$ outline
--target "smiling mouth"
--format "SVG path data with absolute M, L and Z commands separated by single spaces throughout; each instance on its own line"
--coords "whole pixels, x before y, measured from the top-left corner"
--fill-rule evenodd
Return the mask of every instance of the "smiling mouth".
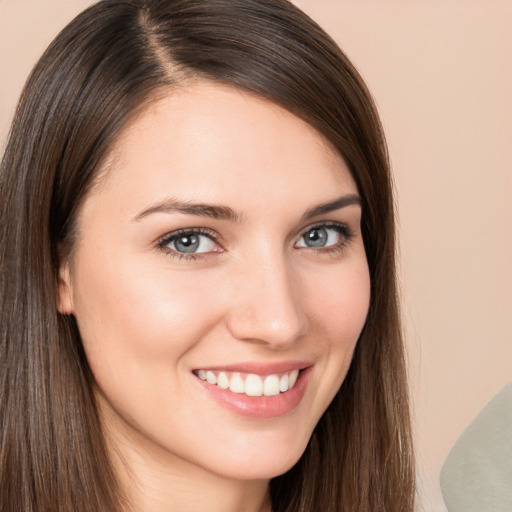
M 260 375 L 248 373 L 222 371 L 204 370 L 195 370 L 193 373 L 202 380 L 210 384 L 237 394 L 244 394 L 251 397 L 266 396 L 275 396 L 286 392 L 294 387 L 301 370 L 295 369 L 288 372 L 265 375 Z

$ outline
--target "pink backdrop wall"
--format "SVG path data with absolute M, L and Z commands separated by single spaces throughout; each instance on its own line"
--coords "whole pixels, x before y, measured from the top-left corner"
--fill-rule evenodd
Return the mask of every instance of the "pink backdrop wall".
M 400 218 L 401 264 L 404 316 L 408 345 L 423 509 L 444 511 L 437 484 L 440 467 L 453 442 L 476 413 L 512 376 L 512 244 L 510 195 L 512 191 L 512 59 L 512 3 L 508 0 L 338 0 L 298 0 L 298 4 L 332 34 L 359 69 L 374 94 L 387 134 L 395 176 Z M 0 0 L 0 144 L 3 148 L 13 110 L 25 78 L 39 55 L 61 27 L 92 1 L 81 0 Z

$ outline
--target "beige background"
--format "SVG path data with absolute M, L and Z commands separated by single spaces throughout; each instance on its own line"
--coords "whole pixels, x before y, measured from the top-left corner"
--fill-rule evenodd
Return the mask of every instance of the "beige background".
M 410 363 L 423 507 L 426 511 L 444 510 L 438 491 L 438 476 L 441 464 L 457 436 L 491 396 L 512 377 L 512 244 L 510 195 L 512 191 L 512 35 L 512 1 L 506 0 L 298 0 L 298 4 L 332 34 L 362 73 L 374 95 L 386 129 L 396 181 L 401 230 L 401 266 L 404 312 Z M 61 27 L 91 1 L 83 0 L 0 0 L 0 143 L 3 147 L 14 108 L 24 80 L 36 59 Z

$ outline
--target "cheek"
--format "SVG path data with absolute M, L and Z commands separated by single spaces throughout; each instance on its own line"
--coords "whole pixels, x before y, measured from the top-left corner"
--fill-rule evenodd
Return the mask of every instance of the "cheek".
M 369 271 L 364 258 L 352 265 L 342 266 L 339 270 L 328 275 L 317 274 L 314 288 L 318 292 L 309 294 L 309 307 L 313 324 L 313 336 L 323 363 L 321 378 L 318 385 L 323 392 L 319 394 L 325 398 L 320 405 L 321 413 L 327 407 L 341 386 L 349 369 L 357 342 L 366 320 L 370 301 L 370 280 Z
M 142 431 L 152 431 L 143 418 L 150 418 L 156 429 L 173 422 L 171 411 L 180 406 L 188 391 L 183 376 L 190 372 L 182 371 L 190 354 L 216 323 L 219 316 L 215 301 L 206 293 L 215 287 L 200 287 L 198 280 L 185 272 L 177 276 L 157 266 L 140 265 L 117 258 L 115 268 L 86 265 L 84 259 L 76 274 L 75 287 L 76 316 L 86 356 L 105 411 L 115 411 L 114 418 L 119 417 Z
M 115 268 L 89 265 L 85 257 L 77 271 L 74 286 L 75 313 L 87 357 L 95 375 L 101 373 L 140 370 L 143 363 L 151 361 L 156 371 L 160 365 L 163 369 L 170 359 L 178 359 L 191 348 L 217 320 L 216 302 L 205 292 L 213 287 L 198 286 L 197 280 L 185 275 L 181 276 L 169 275 L 165 268 L 160 269 L 146 265 L 134 265 L 133 261 L 124 263 L 120 258 L 106 260 L 118 262 Z
M 310 298 L 308 307 L 313 311 L 316 323 L 320 323 L 327 332 L 330 343 L 336 348 L 346 345 L 355 344 L 364 325 L 369 308 L 370 296 L 370 280 L 368 267 L 365 259 L 343 267 L 336 272 L 323 275 L 319 273 L 315 276 L 315 281 L 309 284 L 310 291 L 306 296 Z

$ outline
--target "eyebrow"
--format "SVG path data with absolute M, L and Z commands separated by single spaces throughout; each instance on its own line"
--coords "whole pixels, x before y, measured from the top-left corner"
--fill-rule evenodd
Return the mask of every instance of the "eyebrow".
M 307 210 L 302 217 L 303 220 L 306 220 L 316 216 L 331 212 L 349 206 L 353 205 L 357 205 L 361 206 L 362 202 L 360 197 L 356 194 L 348 194 L 332 201 L 325 203 L 319 205 L 314 207 Z
M 150 206 L 135 216 L 132 220 L 136 222 L 154 213 L 182 213 L 192 215 L 207 217 L 219 220 L 225 220 L 233 222 L 241 222 L 244 218 L 243 214 L 239 213 L 227 206 L 199 203 L 194 203 L 186 201 L 180 201 L 172 199 L 168 199 Z M 301 218 L 304 220 L 352 205 L 361 205 L 361 198 L 356 194 L 349 194 L 328 202 L 318 205 L 307 210 Z
M 220 220 L 226 220 L 239 223 L 242 219 L 242 215 L 236 212 L 231 208 L 226 206 L 198 203 L 168 199 L 156 204 L 152 205 L 144 210 L 134 217 L 133 221 L 138 221 L 147 216 L 156 213 L 182 213 L 191 215 L 202 216 Z

